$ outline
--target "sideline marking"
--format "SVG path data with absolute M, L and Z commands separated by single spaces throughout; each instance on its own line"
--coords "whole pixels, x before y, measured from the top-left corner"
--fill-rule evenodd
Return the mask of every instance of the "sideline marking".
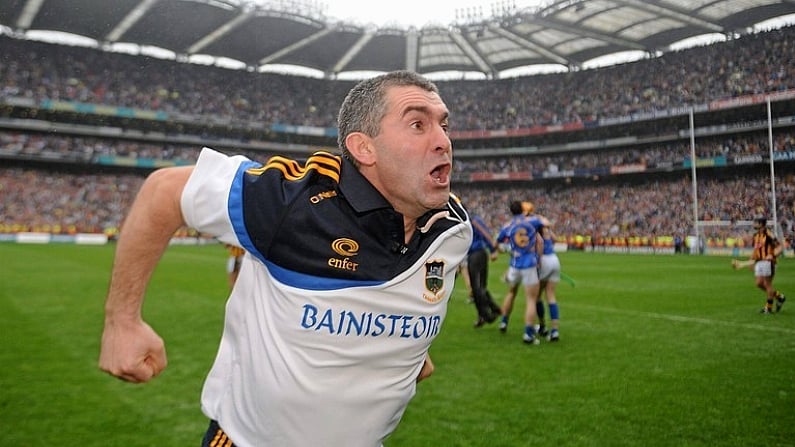
M 756 330 L 778 332 L 795 335 L 795 329 L 780 327 L 769 326 L 758 324 L 750 324 L 701 318 L 651 312 L 637 311 L 615 308 L 595 306 L 592 305 L 567 303 L 567 306 L 577 307 L 605 312 L 647 317 L 651 318 L 667 320 L 679 322 L 700 323 L 711 325 L 716 325 L 742 328 Z M 760 315 L 760 318 L 776 318 L 769 315 L 765 316 Z

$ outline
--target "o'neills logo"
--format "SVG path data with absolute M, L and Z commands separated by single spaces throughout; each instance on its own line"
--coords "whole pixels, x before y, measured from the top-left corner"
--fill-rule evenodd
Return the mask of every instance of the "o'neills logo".
M 333 191 L 330 191 L 322 192 L 313 196 L 309 199 L 311 203 L 316 204 L 325 199 L 330 198 L 338 196 L 337 195 L 336 191 L 331 190 Z
M 338 238 L 331 243 L 331 247 L 334 252 L 343 257 L 341 258 L 337 258 L 333 257 L 328 259 L 328 265 L 333 268 L 350 271 L 357 271 L 359 263 L 352 262 L 350 258 L 357 255 L 359 250 L 359 244 L 354 240 L 347 238 Z
M 427 292 L 423 293 L 423 296 L 425 300 L 431 303 L 435 303 L 441 300 L 444 295 L 444 268 L 445 264 L 443 260 L 434 260 L 426 262 L 425 285 Z

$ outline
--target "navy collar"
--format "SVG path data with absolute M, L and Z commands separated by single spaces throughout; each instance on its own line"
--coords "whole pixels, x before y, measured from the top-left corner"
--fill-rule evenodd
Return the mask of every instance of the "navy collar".
M 339 184 L 339 188 L 342 194 L 356 212 L 363 213 L 383 209 L 388 209 L 396 212 L 392 206 L 376 188 L 365 178 L 354 164 L 348 158 L 343 156 L 343 162 L 341 168 L 341 175 Z

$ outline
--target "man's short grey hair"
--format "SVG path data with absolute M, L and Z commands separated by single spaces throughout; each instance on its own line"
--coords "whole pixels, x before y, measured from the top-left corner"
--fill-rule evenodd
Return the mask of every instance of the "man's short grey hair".
M 386 95 L 387 90 L 392 87 L 415 86 L 434 93 L 439 94 L 439 90 L 433 82 L 414 72 L 405 70 L 386 73 L 376 77 L 361 81 L 349 91 L 340 108 L 338 118 L 338 146 L 344 156 L 355 162 L 345 144 L 345 140 L 350 133 L 361 132 L 373 138 L 380 133 L 380 123 L 386 113 L 387 108 Z

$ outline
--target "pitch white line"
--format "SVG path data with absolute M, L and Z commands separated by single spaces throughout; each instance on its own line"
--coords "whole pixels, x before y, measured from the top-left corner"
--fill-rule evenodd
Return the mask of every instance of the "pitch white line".
M 637 311 L 606 307 L 588 305 L 571 303 L 567 303 L 566 306 L 581 308 L 613 313 L 637 316 L 680 322 L 698 323 L 710 325 L 734 327 L 763 331 L 778 332 L 788 334 L 795 335 L 795 329 L 757 324 L 749 324 L 703 318 L 651 312 Z M 760 315 L 759 318 L 775 318 L 775 315 Z

